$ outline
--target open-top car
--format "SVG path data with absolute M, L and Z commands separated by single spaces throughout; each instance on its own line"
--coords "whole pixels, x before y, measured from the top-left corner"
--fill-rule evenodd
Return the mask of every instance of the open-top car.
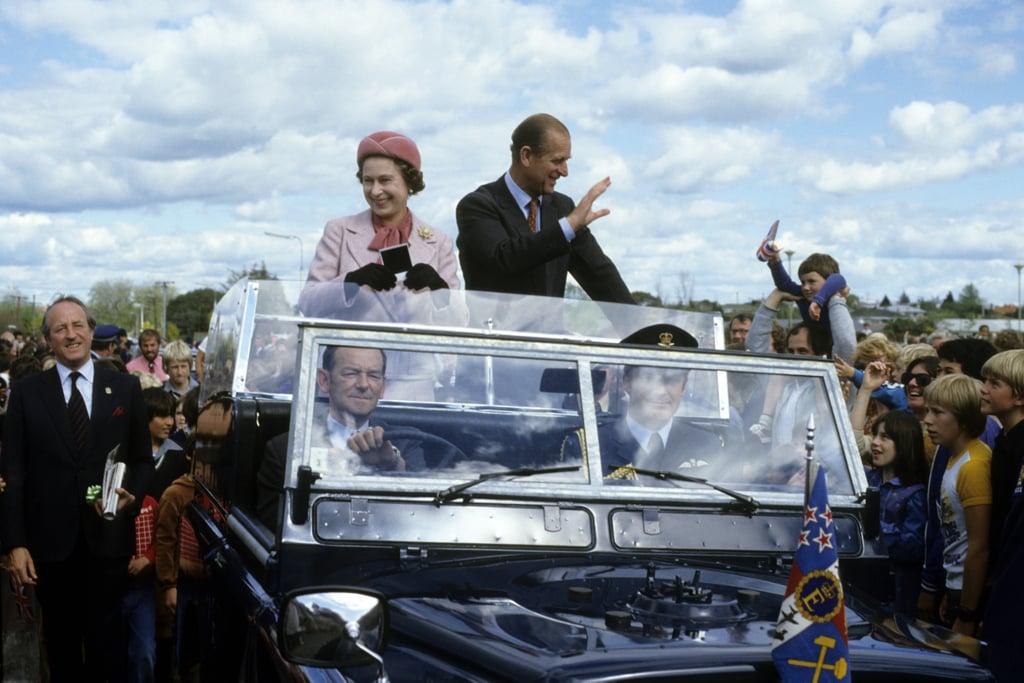
M 231 427 L 220 434 L 201 434 L 196 450 L 197 498 L 190 512 L 218 602 L 218 657 L 235 657 L 245 680 L 540 681 L 778 681 L 771 652 L 796 542 L 803 527 L 808 453 L 826 471 L 831 539 L 839 556 L 849 652 L 843 666 L 858 680 L 992 680 L 977 660 L 978 642 L 886 611 L 887 557 L 875 535 L 867 484 L 833 366 L 824 360 L 725 351 L 720 316 L 673 310 L 455 291 L 373 295 L 342 290 L 318 292 L 315 310 L 298 283 L 241 281 L 217 305 L 207 344 L 204 395 L 230 407 Z M 386 443 L 370 456 L 354 445 L 349 417 L 363 411 Z M 775 415 L 771 435 L 750 431 L 769 402 Z M 824 647 L 816 671 L 837 671 L 834 653 Z M 620 341 L 645 327 L 654 336 L 651 344 Z

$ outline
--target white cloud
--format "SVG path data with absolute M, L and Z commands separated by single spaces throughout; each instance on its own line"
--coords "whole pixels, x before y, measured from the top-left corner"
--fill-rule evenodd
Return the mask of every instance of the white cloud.
M 863 27 L 854 30 L 848 52 L 851 62 L 858 67 L 868 60 L 887 55 L 913 52 L 937 40 L 942 20 L 942 12 L 938 8 L 915 11 L 904 11 L 894 8 L 886 13 L 877 30 L 871 32 Z
M 915 101 L 903 107 L 895 107 L 890 114 L 889 121 L 890 126 L 900 139 L 913 148 L 947 150 L 969 146 L 988 136 L 1005 134 L 1014 130 L 1024 130 L 1024 105 L 996 106 L 972 113 L 969 107 L 959 102 L 949 101 L 936 104 L 920 101 Z
M 696 192 L 708 186 L 733 184 L 747 178 L 763 164 L 765 157 L 775 150 L 778 141 L 775 135 L 746 128 L 737 129 L 673 128 L 664 130 L 660 137 L 664 152 L 647 166 L 646 173 L 651 183 L 655 183 L 666 193 Z
M 410 206 L 438 229 L 455 234 L 454 207 L 462 195 L 506 169 L 510 129 L 528 113 L 547 110 L 566 120 L 573 132 L 572 174 L 558 185 L 575 199 L 604 174 L 614 181 L 602 204 L 613 211 L 593 228 L 632 286 L 650 290 L 689 271 L 698 297 L 745 300 L 766 291 L 770 282 L 752 255 L 772 217 L 782 217 L 785 238 L 799 253 L 833 248 L 862 288 L 875 290 L 900 255 L 873 254 L 874 272 L 859 271 L 862 251 L 881 233 L 898 248 L 925 251 L 921 234 L 937 242 L 969 225 L 978 231 L 977 269 L 1000 255 L 979 248 L 1018 216 L 1024 120 L 1014 81 L 1019 9 L 1003 4 L 999 15 L 961 0 L 854 0 L 838 3 L 747 0 L 704 14 L 687 3 L 622 1 L 528 4 L 507 0 L 398 1 L 314 0 L 127 0 L 117 3 L 80 0 L 5 0 L 0 6 L 0 36 L 12 55 L 0 55 L 0 225 L 13 254 L 0 256 L 0 271 L 7 280 L 51 289 L 117 275 L 153 280 L 153 242 L 162 246 L 158 266 L 183 289 L 221 283 L 228 273 L 261 261 L 289 277 L 298 264 L 293 246 L 262 235 L 263 230 L 300 235 L 307 262 L 326 219 L 365 207 L 353 176 L 355 144 L 373 129 L 392 128 L 411 134 L 423 152 L 427 188 Z M 959 225 L 940 224 L 921 204 L 923 194 L 953 209 Z M 942 270 L 922 265 L 934 282 L 892 283 L 892 289 L 942 287 Z

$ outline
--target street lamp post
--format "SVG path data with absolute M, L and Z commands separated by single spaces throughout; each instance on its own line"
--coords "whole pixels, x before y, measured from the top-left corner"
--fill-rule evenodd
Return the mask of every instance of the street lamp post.
M 1018 279 L 1018 304 L 1017 308 L 1018 326 L 1018 333 L 1021 333 L 1021 272 L 1024 268 L 1024 264 L 1019 263 L 1014 265 L 1014 267 L 1017 271 Z
M 783 250 L 787 257 L 787 271 L 790 277 L 792 277 L 792 257 L 795 252 L 793 249 Z M 791 301 L 791 306 L 787 308 L 787 323 L 791 328 L 792 324 L 792 310 L 795 305 Z
M 162 287 L 163 296 L 163 300 L 161 322 L 162 323 L 161 330 L 162 337 L 165 341 L 168 339 L 167 320 L 167 289 L 169 285 L 173 285 L 174 282 L 164 281 L 154 283 L 158 286 Z
M 303 246 L 301 238 L 297 235 L 277 233 L 265 231 L 265 235 L 277 238 L 295 240 L 299 243 L 299 267 L 298 271 L 299 275 L 298 279 L 301 283 L 305 273 L 304 269 Z
M 138 322 L 136 330 L 136 339 L 138 339 L 141 333 L 144 322 L 144 307 L 142 303 L 137 302 L 132 305 L 138 309 Z

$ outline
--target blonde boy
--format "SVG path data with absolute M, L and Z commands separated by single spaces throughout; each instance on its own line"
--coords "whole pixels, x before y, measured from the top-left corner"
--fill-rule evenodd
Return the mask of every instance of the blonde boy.
M 192 360 L 191 349 L 183 342 L 177 339 L 166 346 L 163 353 L 163 367 L 169 378 L 162 387 L 178 400 L 189 390 L 199 384 L 191 378 Z
M 981 411 L 998 419 L 1002 428 L 993 448 L 991 471 L 992 491 L 993 495 L 991 533 L 993 564 L 998 553 L 1003 524 L 1013 497 L 1019 494 L 1022 488 L 1021 468 L 1024 463 L 1024 425 L 1017 429 L 1024 419 L 1024 350 L 1003 351 L 994 355 L 983 365 L 981 372 L 984 382 L 981 388 Z
M 981 394 L 977 380 L 965 375 L 942 376 L 929 385 L 925 392 L 926 411 L 923 423 L 933 443 L 948 448 L 951 454 L 942 479 L 938 504 L 943 542 L 943 567 L 945 571 L 947 595 L 943 615 L 955 631 L 974 637 L 980 619 L 990 551 L 990 523 L 992 492 L 990 475 L 991 449 L 978 438 L 985 429 L 986 417 L 981 411 Z
M 991 595 L 983 623 L 983 638 L 989 643 L 991 668 L 1000 680 L 1012 680 L 1018 676 L 1024 664 L 1024 639 L 1021 635 L 1019 619 L 1024 605 L 1024 594 L 1020 587 L 1020 578 L 1024 570 L 1024 502 L 1021 469 L 1024 464 L 1024 350 L 1015 349 L 997 353 L 983 365 L 981 372 L 986 381 L 981 390 L 983 411 L 998 418 L 1002 425 L 1002 432 L 996 439 L 992 463 L 993 499 L 993 547 L 995 556 Z

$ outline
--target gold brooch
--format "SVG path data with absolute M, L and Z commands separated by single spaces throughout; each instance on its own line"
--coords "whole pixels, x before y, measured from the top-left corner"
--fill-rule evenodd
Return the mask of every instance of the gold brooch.
M 660 332 L 659 335 L 659 340 L 658 345 L 665 347 L 670 347 L 674 346 L 673 334 L 669 332 Z
M 428 239 L 432 237 L 433 233 L 432 229 L 426 226 L 419 226 L 417 232 L 420 238 L 424 239 Z

